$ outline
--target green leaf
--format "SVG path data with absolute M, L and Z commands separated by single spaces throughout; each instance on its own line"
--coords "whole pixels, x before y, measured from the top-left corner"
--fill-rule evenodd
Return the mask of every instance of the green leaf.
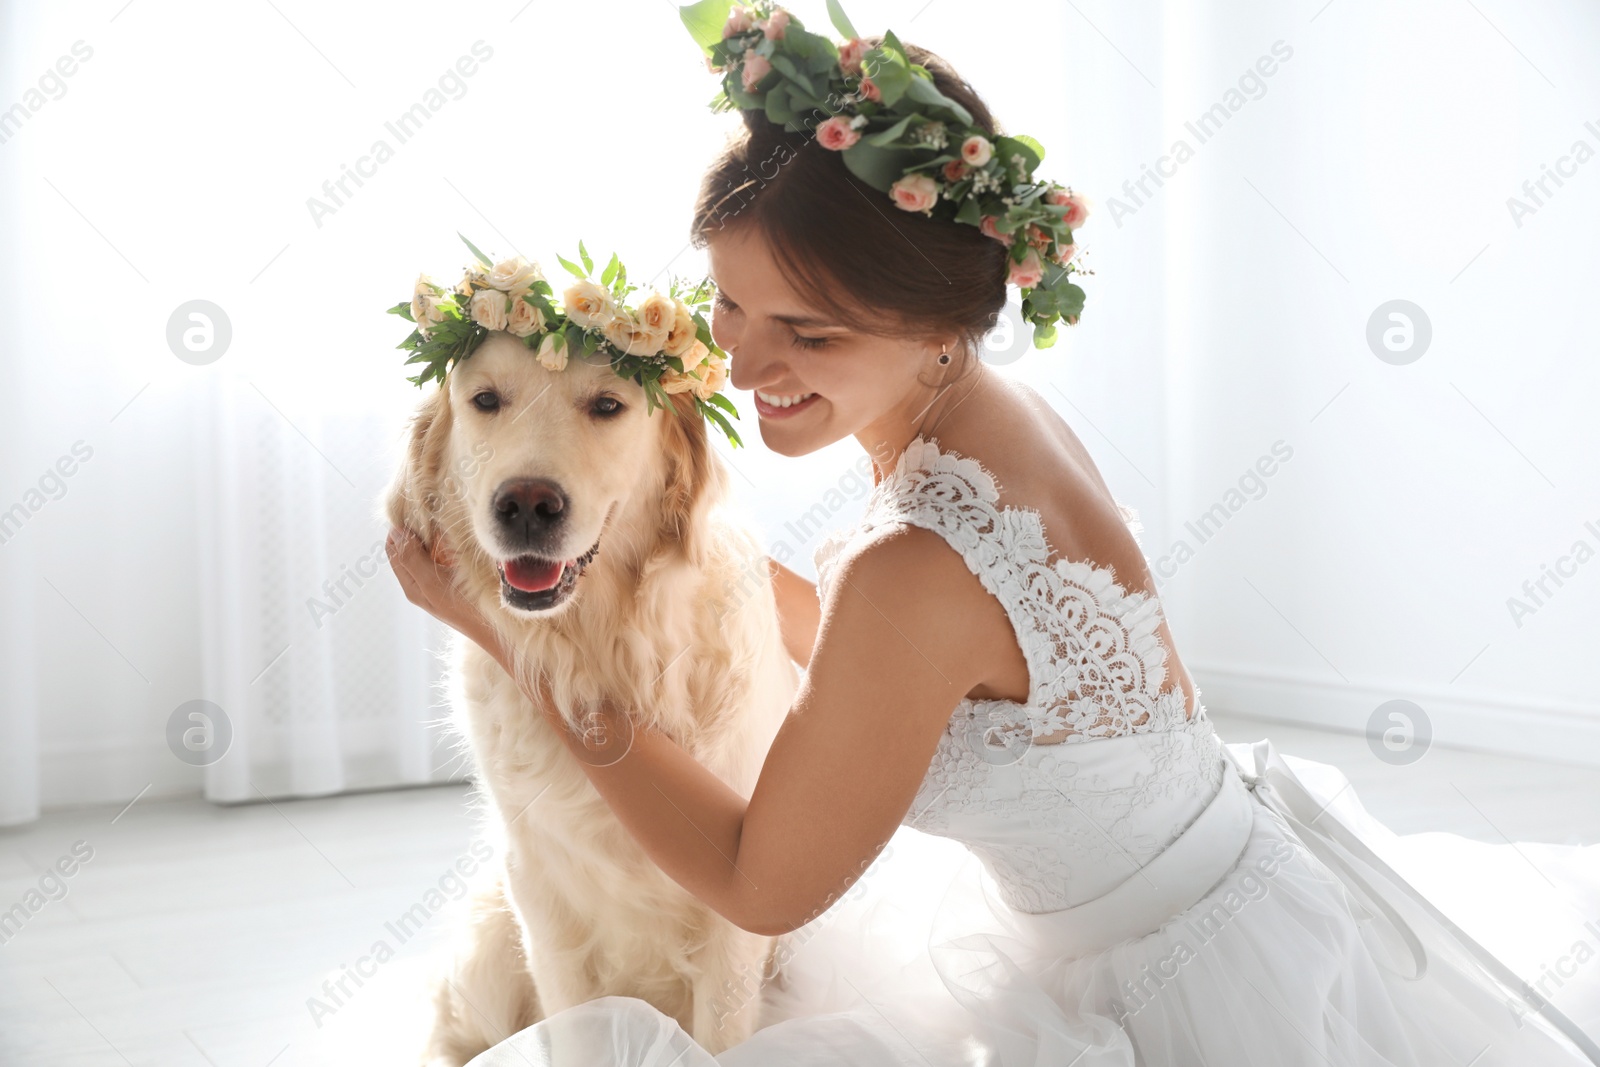
M 928 106 L 942 109 L 950 113 L 960 124 L 969 126 L 973 124 L 972 115 L 965 107 L 942 93 L 931 80 L 918 76 L 913 76 L 907 86 L 907 95 L 918 103 Z
M 606 286 L 610 286 L 616 275 L 620 262 L 617 255 L 614 251 L 602 274 L 601 283 Z
M 734 418 L 739 418 L 738 410 L 731 400 L 720 392 L 711 394 L 707 399 L 707 402 L 715 405 L 733 415 Z
M 1053 346 L 1057 339 L 1057 330 L 1054 323 L 1042 324 L 1036 322 L 1033 333 L 1033 347 L 1037 349 L 1046 349 Z
M 592 273 L 593 267 L 593 263 L 591 258 L 587 252 L 581 239 L 578 246 L 580 255 L 580 259 L 584 266 L 586 273 Z
M 841 153 L 846 166 L 854 175 L 873 188 L 888 192 L 914 160 L 913 154 L 907 150 L 883 148 L 861 141 Z
M 722 31 L 733 6 L 733 0 L 700 0 L 694 4 L 679 6 L 680 18 L 693 39 L 708 56 L 713 46 L 722 40 Z
M 1011 156 L 1019 154 L 1024 157 L 1025 169 L 1030 173 L 1036 170 L 1042 159 L 1034 147 L 1039 143 L 1030 138 L 1005 136 L 998 139 L 995 144 L 994 158 L 1003 166 L 1008 167 L 1012 165 Z
M 1040 142 L 1030 136 L 1017 134 L 1019 135 L 1013 135 L 1013 139 L 1025 145 L 1032 150 L 1038 162 L 1042 162 L 1045 156 L 1045 152 L 1044 148 Z
M 471 242 L 458 232 L 458 235 L 475 256 L 484 266 L 492 269 L 494 265 L 492 261 Z
M 885 130 L 873 134 L 862 139 L 867 143 L 878 146 L 884 146 L 889 145 L 898 140 L 905 132 L 911 122 L 921 116 L 907 115 Z
M 561 265 L 570 273 L 576 277 L 583 280 L 587 280 L 588 276 L 586 272 L 571 262 L 567 260 L 558 253 L 556 257 Z
M 868 52 L 863 58 L 863 71 L 878 88 L 883 106 L 892 109 L 908 89 L 913 77 L 903 51 L 891 32 L 884 35 L 884 44 Z
M 976 198 L 968 197 L 963 200 L 962 204 L 955 217 L 956 221 L 972 225 L 980 225 L 982 220 L 982 211 Z
M 408 321 L 415 321 L 411 313 L 409 301 L 398 304 L 388 309 L 386 313 L 400 315 Z
M 809 77 L 808 73 L 800 70 L 795 64 L 791 57 L 782 53 L 775 53 L 771 58 L 771 63 L 773 67 L 801 88 L 810 97 L 815 98 L 818 94 L 818 89 Z
M 838 0 L 827 0 L 826 6 L 831 21 L 835 29 L 846 39 L 857 39 L 859 35 L 844 12 Z

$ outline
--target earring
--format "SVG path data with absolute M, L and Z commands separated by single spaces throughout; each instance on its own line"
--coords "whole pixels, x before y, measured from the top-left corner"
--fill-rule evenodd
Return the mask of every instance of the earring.
M 950 356 L 947 350 L 947 346 L 943 345 L 941 347 L 941 352 L 938 358 L 938 362 L 942 365 L 947 365 L 950 361 Z

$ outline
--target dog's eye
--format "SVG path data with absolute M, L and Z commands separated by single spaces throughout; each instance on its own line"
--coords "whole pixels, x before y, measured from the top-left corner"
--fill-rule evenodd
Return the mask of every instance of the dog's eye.
M 490 391 L 484 391 L 475 395 L 472 399 L 473 405 L 479 410 L 485 412 L 493 412 L 498 410 L 500 406 L 500 399 L 497 394 Z
M 621 412 L 623 408 L 621 401 L 611 395 L 602 395 L 595 398 L 590 407 L 591 413 L 603 417 L 611 417 Z

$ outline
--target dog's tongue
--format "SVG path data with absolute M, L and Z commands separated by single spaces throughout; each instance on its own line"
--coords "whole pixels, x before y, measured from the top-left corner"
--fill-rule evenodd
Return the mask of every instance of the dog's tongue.
M 508 561 L 504 565 L 504 572 L 507 582 L 516 589 L 528 592 L 544 591 L 553 587 L 558 583 L 564 568 L 563 561 L 546 561 L 531 557 L 522 557 Z

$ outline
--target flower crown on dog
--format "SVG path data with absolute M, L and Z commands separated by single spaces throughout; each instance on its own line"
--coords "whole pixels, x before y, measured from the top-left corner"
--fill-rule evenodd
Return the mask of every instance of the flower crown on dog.
M 407 379 L 420 387 L 434 378 L 442 384 L 452 364 L 469 356 L 492 331 L 505 331 L 523 340 L 542 366 L 555 373 L 564 369 L 570 356 L 585 359 L 602 352 L 615 373 L 644 387 L 648 411 L 670 407 L 669 394 L 689 393 L 698 413 L 722 431 L 735 448 L 743 444 L 727 417 L 739 418 L 735 405 L 718 391 L 727 379 L 727 355 L 714 343 L 706 318 L 713 289 L 709 280 L 690 285 L 674 280 L 666 294 L 652 291 L 632 308 L 624 302 L 638 287 L 628 284 L 626 269 L 614 253 L 596 281 L 591 278 L 594 265 L 581 240 L 578 247 L 582 268 L 558 255 L 557 260 L 578 280 L 563 292 L 559 306 L 538 265 L 519 256 L 496 263 L 458 233 L 475 258 L 453 290 L 447 290 L 423 273 L 416 281 L 413 298 L 387 310 L 416 324 L 416 329 L 397 347 L 414 353 L 405 364 L 423 363 L 422 373 Z
M 1054 344 L 1057 319 L 1076 325 L 1084 305 L 1085 292 L 1068 278 L 1079 269 L 1073 232 L 1089 216 L 1089 201 L 1069 188 L 1033 178 L 1045 152 L 1037 140 L 1021 135 L 989 137 L 964 106 L 939 92 L 928 69 L 910 61 L 898 37 L 886 31 L 879 46 L 867 47 L 835 0 L 826 3 L 834 28 L 847 39 L 842 45 L 805 30 L 797 18 L 766 0 L 738 7 L 729 0 L 703 0 L 679 9 L 685 25 L 706 54 L 709 69 L 723 74 L 723 90 L 711 103 L 714 110 L 762 111 L 770 122 L 794 132 L 813 130 L 822 147 L 839 152 L 854 176 L 889 195 L 900 209 L 970 224 L 1009 248 L 1008 282 L 1021 288 L 1023 316 L 1033 323 L 1036 348 Z

